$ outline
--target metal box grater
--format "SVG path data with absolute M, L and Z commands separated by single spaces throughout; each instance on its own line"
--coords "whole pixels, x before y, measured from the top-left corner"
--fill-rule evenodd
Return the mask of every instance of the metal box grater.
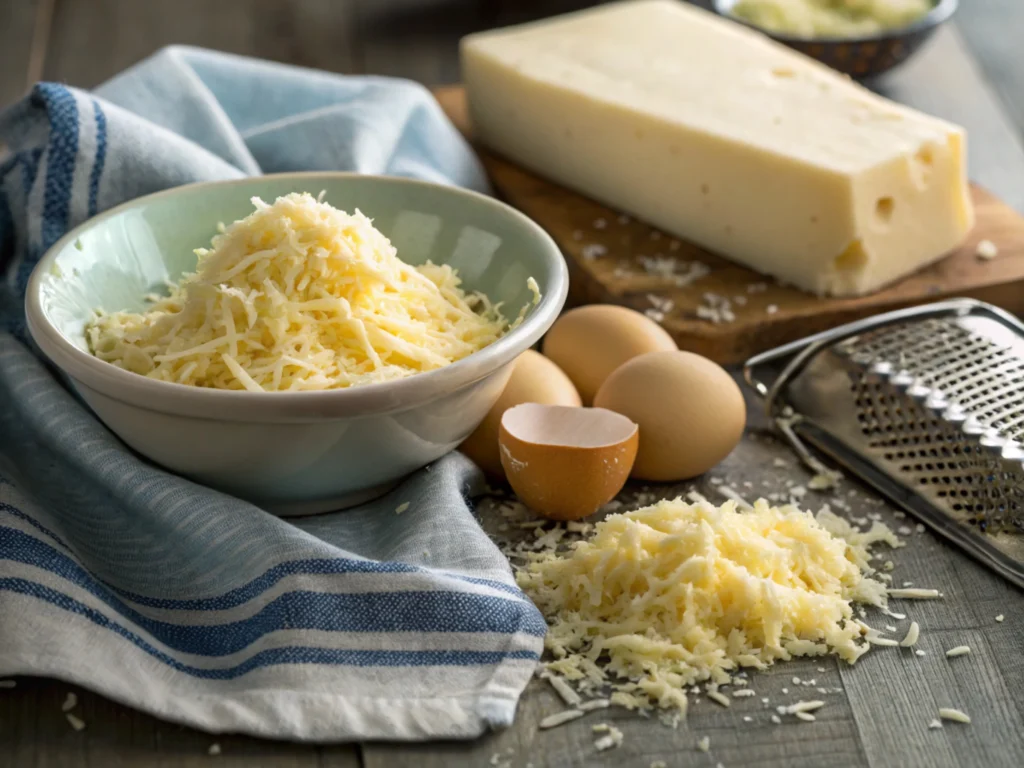
M 752 358 L 743 368 L 747 382 L 764 398 L 767 412 L 803 459 L 815 467 L 816 461 L 804 445 L 810 445 L 871 485 L 926 524 L 1016 584 L 1024 588 L 1024 323 L 998 308 L 974 300 L 960 299 L 882 314 L 798 341 Z

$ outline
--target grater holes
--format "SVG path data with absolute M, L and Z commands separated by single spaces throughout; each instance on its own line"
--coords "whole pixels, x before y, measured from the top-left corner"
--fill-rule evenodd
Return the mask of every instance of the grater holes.
M 906 398 L 902 391 L 877 376 L 860 371 L 852 371 L 850 377 L 851 394 L 856 406 L 857 426 L 879 462 L 890 466 L 890 472 L 917 487 L 920 493 L 953 513 L 956 518 L 979 529 L 994 530 L 1013 529 L 1023 531 L 1024 486 L 1015 472 L 1006 472 L 999 458 L 976 445 L 956 427 L 946 422 L 919 402 Z M 1006 399 L 999 386 L 989 384 L 989 391 L 982 394 L 994 402 Z M 969 374 L 964 378 L 973 382 L 977 377 Z

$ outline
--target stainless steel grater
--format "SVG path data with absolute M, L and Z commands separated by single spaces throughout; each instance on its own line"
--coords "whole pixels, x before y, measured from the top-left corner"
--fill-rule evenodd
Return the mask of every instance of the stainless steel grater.
M 1024 323 L 996 307 L 970 299 L 959 299 L 877 315 L 781 347 L 749 359 L 743 370 L 747 381 L 764 399 L 767 412 L 804 460 L 814 466 L 816 460 L 805 446 L 810 445 L 871 485 L 926 524 L 1016 584 L 1024 588 Z

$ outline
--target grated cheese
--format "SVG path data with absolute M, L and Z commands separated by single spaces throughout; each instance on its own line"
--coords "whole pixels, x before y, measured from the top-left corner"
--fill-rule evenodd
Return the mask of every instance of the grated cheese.
M 586 713 L 577 709 L 569 709 L 551 715 L 541 720 L 539 724 L 539 729 L 546 729 L 556 727 L 581 717 Z
M 901 647 L 911 647 L 915 645 L 919 638 L 919 630 L 920 630 L 918 622 L 915 621 L 911 623 L 905 636 L 899 643 Z
M 954 721 L 967 724 L 971 724 L 971 718 L 965 713 L 959 710 L 952 708 L 940 708 L 938 712 L 941 719 Z
M 605 727 L 601 730 L 607 734 L 594 741 L 594 747 L 597 752 L 601 752 L 618 747 L 623 743 L 623 733 L 618 729 L 611 725 L 601 724 Z M 593 730 L 597 731 L 596 725 Z
M 686 687 L 709 680 L 708 698 L 728 707 L 730 699 L 716 691 L 744 667 L 763 669 L 780 659 L 834 653 L 852 664 L 869 649 L 865 627 L 854 620 L 851 600 L 885 607 L 885 585 L 870 578 L 868 546 L 880 540 L 899 545 L 889 528 L 877 523 L 865 534 L 828 512 L 815 517 L 792 506 L 772 508 L 763 499 L 741 514 L 732 500 L 717 508 L 704 501 L 692 505 L 679 499 L 609 517 L 597 524 L 592 535 L 563 552 L 530 552 L 530 560 L 517 574 L 518 582 L 547 616 L 550 628 L 545 644 L 554 657 L 547 668 L 593 687 L 612 682 L 611 703 L 631 709 L 674 708 L 686 713 Z M 829 532 L 839 529 L 851 542 Z
M 499 339 L 511 326 L 484 294 L 463 292 L 456 271 L 447 265 L 410 266 L 399 259 L 393 246 L 362 213 L 347 214 L 304 193 L 278 198 L 271 206 L 254 197 L 255 212 L 213 237 L 211 249 L 197 249 L 198 266 L 143 313 L 98 311 L 85 330 L 93 355 L 128 371 L 163 381 L 201 387 L 257 391 L 324 390 L 390 380 L 440 368 L 465 357 Z M 537 302 L 540 294 L 532 278 L 528 281 Z

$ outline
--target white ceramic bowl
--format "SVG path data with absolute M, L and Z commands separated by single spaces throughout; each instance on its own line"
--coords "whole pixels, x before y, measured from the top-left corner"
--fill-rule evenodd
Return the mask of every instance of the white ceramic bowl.
M 404 179 L 337 173 L 275 175 L 180 187 L 135 200 L 96 217 L 70 232 L 42 258 L 28 282 L 27 319 L 32 338 L 103 422 L 136 452 L 181 475 L 252 501 L 277 514 L 309 514 L 357 504 L 386 491 L 402 478 L 452 450 L 474 429 L 503 390 L 515 358 L 538 340 L 558 316 L 568 291 L 567 269 L 556 245 L 540 227 L 514 209 L 486 196 L 455 188 Z M 208 244 L 218 222 L 230 222 L 250 213 L 252 195 L 268 200 L 294 191 L 324 192 L 326 201 L 346 211 L 359 207 L 391 239 L 403 260 L 416 264 L 429 260 L 457 267 L 467 290 L 482 290 L 512 318 L 533 298 L 525 283 L 531 275 L 539 284 L 543 298 L 521 325 L 490 346 L 445 368 L 390 382 L 322 392 L 260 393 L 203 389 L 152 380 L 101 361 L 89 354 L 83 330 L 94 309 L 137 311 L 144 306 L 143 296 L 195 266 L 194 248 Z

